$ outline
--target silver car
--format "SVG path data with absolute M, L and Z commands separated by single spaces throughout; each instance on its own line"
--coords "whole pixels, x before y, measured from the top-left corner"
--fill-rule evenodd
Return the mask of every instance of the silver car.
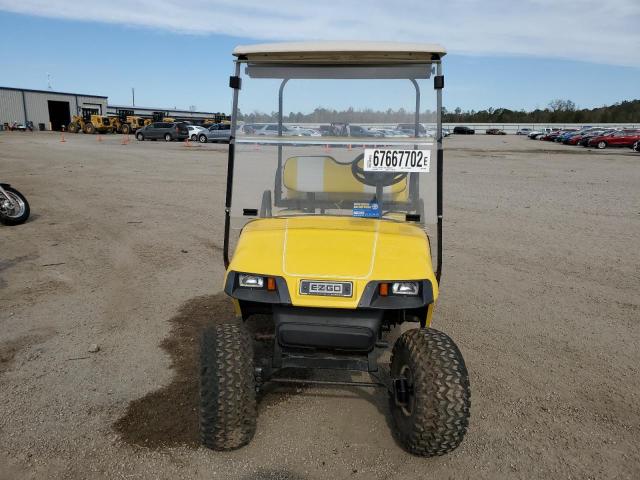
M 209 128 L 198 133 L 198 142 L 202 143 L 215 142 L 221 142 L 228 143 L 231 135 L 231 124 L 213 124 Z

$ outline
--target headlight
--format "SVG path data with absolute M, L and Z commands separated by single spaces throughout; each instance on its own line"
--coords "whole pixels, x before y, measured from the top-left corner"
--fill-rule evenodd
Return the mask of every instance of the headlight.
M 264 284 L 264 277 L 255 275 L 241 274 L 240 273 L 238 282 L 240 287 L 257 288 L 263 288 Z
M 396 282 L 392 284 L 392 295 L 398 295 L 417 296 L 419 292 L 419 286 L 418 282 Z

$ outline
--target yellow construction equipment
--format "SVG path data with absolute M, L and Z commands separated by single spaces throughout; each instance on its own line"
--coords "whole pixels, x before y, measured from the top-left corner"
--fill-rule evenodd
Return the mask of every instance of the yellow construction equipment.
M 109 118 L 110 117 L 94 114 L 88 115 L 74 115 L 72 120 L 68 126 L 67 130 L 71 133 L 77 133 L 81 131 L 88 134 L 99 133 L 110 133 L 113 131 L 113 127 Z
M 145 119 L 139 116 L 129 115 L 120 115 L 116 116 L 111 116 L 110 119 L 111 125 L 113 128 L 114 132 L 125 134 L 133 133 L 147 124 Z

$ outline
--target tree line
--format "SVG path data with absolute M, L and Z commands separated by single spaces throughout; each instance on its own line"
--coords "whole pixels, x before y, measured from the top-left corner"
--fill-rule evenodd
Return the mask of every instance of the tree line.
M 459 107 L 452 111 L 443 108 L 443 122 L 448 123 L 640 123 L 640 100 L 623 101 L 612 105 L 580 110 L 571 100 L 558 99 L 550 102 L 546 108 L 529 111 L 503 108 L 489 108 L 485 110 L 470 110 L 464 111 Z M 383 111 L 370 109 L 357 110 L 352 107 L 345 110 L 339 110 L 317 107 L 311 113 L 291 112 L 283 116 L 284 123 L 330 123 L 334 122 L 355 123 L 413 123 L 415 113 L 401 108 L 397 110 L 389 109 Z M 277 121 L 277 112 L 265 113 L 256 111 L 246 114 L 239 112 L 239 119 L 247 123 L 268 123 Z M 430 110 L 420 111 L 420 122 L 435 122 L 435 112 Z

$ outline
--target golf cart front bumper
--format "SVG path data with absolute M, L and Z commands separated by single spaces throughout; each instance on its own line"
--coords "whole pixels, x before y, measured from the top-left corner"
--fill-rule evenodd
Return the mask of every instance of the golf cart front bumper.
M 254 314 L 273 314 L 276 340 L 279 346 L 286 349 L 305 349 L 332 350 L 357 353 L 371 352 L 379 339 L 383 324 L 392 324 L 401 323 L 406 320 L 423 322 L 426 318 L 427 308 L 434 300 L 432 285 L 429 280 L 419 280 L 419 293 L 414 296 L 382 296 L 379 292 L 380 283 L 390 284 L 394 281 L 368 281 L 360 294 L 354 293 L 356 308 L 336 308 L 326 304 L 327 296 L 312 296 L 318 305 L 297 304 L 297 289 L 289 289 L 285 278 L 278 276 L 270 276 L 273 281 L 270 290 L 265 282 L 261 288 L 252 288 L 242 287 L 239 282 L 240 272 L 230 271 L 227 276 L 225 287 L 225 293 L 236 300 L 240 315 L 245 319 Z M 265 275 L 256 275 L 267 279 Z
M 366 353 L 374 349 L 383 318 L 383 310 L 361 309 L 351 310 L 297 307 L 274 305 L 273 312 L 276 338 L 280 346 L 286 348 L 313 348 Z

